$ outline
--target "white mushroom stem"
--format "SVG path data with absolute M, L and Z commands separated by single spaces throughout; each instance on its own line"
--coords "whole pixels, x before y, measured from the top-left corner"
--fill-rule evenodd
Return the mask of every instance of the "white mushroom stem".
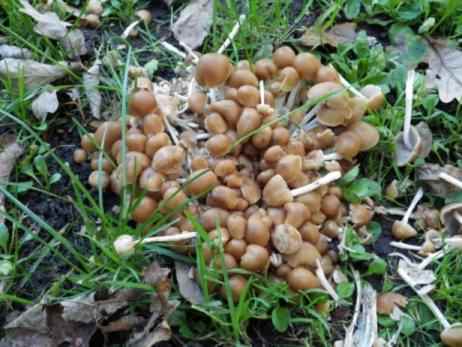
M 340 298 L 331 285 L 327 279 L 323 270 L 320 262 L 319 259 L 316 259 L 316 263 L 317 267 L 316 270 L 316 274 L 322 286 L 333 299 L 333 300 L 337 302 L 341 299 Z
M 439 174 L 439 178 L 440 178 L 458 188 L 462 190 L 462 181 L 444 172 L 440 172 Z
M 304 131 L 308 131 L 312 129 L 317 127 L 319 124 L 317 118 L 311 119 L 316 116 L 317 112 L 321 109 L 321 105 L 319 104 L 318 104 L 309 111 L 305 116 L 303 120 L 301 125 Z
M 452 249 L 462 249 L 462 236 L 455 236 L 445 240 L 446 244 L 446 246 L 442 249 L 437 252 L 434 253 L 429 255 L 418 265 L 419 269 L 424 269 L 434 261 L 444 257 L 444 255 Z
M 259 83 L 260 98 L 260 102 L 263 106 L 265 103 L 264 95 L 265 93 L 264 82 L 262 79 Z
M 424 192 L 422 188 L 419 188 L 419 189 L 412 200 L 406 212 L 401 221 L 406 224 L 407 224 L 412 213 L 421 199 L 422 199 Z
M 406 213 L 407 212 L 399 208 L 388 208 L 384 206 L 378 206 L 374 208 L 374 212 L 378 214 L 385 215 L 389 215 L 404 216 Z M 414 219 L 415 217 L 412 213 L 409 217 L 410 219 Z
M 332 152 L 332 153 L 323 154 L 323 161 L 341 160 L 344 158 L 336 152 Z
M 341 172 L 339 171 L 333 171 L 320 178 L 313 182 L 305 186 L 291 190 L 291 193 L 293 197 L 294 197 L 308 193 L 315 190 L 324 185 L 326 185 L 334 181 L 338 180 L 341 176 Z
M 197 64 L 199 60 L 199 58 L 197 54 L 185 43 L 181 41 L 179 41 L 179 43 L 188 53 L 192 58 L 192 60 L 193 64 Z
M 396 248 L 407 250 L 416 251 L 420 251 L 421 247 L 421 246 L 407 244 L 403 242 L 399 242 L 394 241 L 390 242 L 390 245 Z
M 165 49 L 174 54 L 178 56 L 183 59 L 187 59 L 187 55 L 174 46 L 169 43 L 165 41 L 164 41 L 160 43 Z
M 446 252 L 443 250 L 441 250 L 439 251 L 429 255 L 426 257 L 424 259 L 420 264 L 419 262 L 418 268 L 422 270 L 424 269 L 434 261 L 444 256 Z
M 419 291 L 414 284 L 413 280 L 398 266 L 398 273 L 405 282 L 412 288 L 434 315 L 440 323 L 445 329 L 449 328 L 451 325 L 443 314 L 434 302 L 428 295 L 429 294 L 424 294 Z
M 128 25 L 126 29 L 124 31 L 121 36 L 124 39 L 126 39 L 140 22 L 141 22 L 141 20 L 137 20 Z
M 135 241 L 138 245 L 138 243 L 143 244 L 149 243 L 164 242 L 174 242 L 188 240 L 195 238 L 197 234 L 196 232 L 185 232 L 183 233 L 174 235 L 149 237 L 141 240 Z
M 296 85 L 290 92 L 285 105 L 285 110 L 292 110 L 294 106 L 296 100 L 301 88 L 302 88 L 302 84 L 299 80 Z
M 361 304 L 362 290 L 361 281 L 359 273 L 355 270 L 353 270 L 353 274 L 355 282 L 356 288 L 356 299 L 353 317 L 349 327 L 346 330 L 346 332 L 343 347 L 353 347 L 353 336 L 356 325 L 361 308 Z
M 229 34 L 227 38 L 220 48 L 218 49 L 217 53 L 221 54 L 227 49 L 234 39 L 237 34 L 238 34 L 240 27 L 246 19 L 246 15 L 242 14 L 239 18 L 239 19 L 234 26 L 232 30 Z
M 210 138 L 210 134 L 208 133 L 200 133 L 196 134 L 196 139 L 197 141 L 206 140 Z
M 413 94 L 415 75 L 415 71 L 413 68 L 412 70 L 408 70 L 407 75 L 405 91 L 405 113 L 403 133 L 403 137 L 406 147 L 412 148 L 412 145 L 410 137 L 411 123 L 412 116 L 413 98 Z

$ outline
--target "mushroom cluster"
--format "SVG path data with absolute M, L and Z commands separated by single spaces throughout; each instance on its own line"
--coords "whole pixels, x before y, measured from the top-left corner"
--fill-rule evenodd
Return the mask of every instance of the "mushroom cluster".
M 251 273 L 268 273 L 276 279 L 286 281 L 294 291 L 325 286 L 322 282 L 332 274 L 338 257 L 328 242 L 340 236 L 342 226 L 349 220 L 359 227 L 366 225 L 374 214 L 367 205 L 355 205 L 353 212 L 342 199 L 342 190 L 334 182 L 355 163 L 357 155 L 374 147 L 379 142 L 379 134 L 375 127 L 362 120 L 364 113 L 378 109 L 385 100 L 378 86 L 367 86 L 353 96 L 341 81 L 341 77 L 332 66 L 325 66 L 311 53 L 296 53 L 286 45 L 274 51 L 272 59 L 260 59 L 253 64 L 242 60 L 235 65 L 223 54 L 212 53 L 201 56 L 194 71 L 197 85 L 187 98 L 189 111 L 197 123 L 194 134 L 183 132 L 178 143 L 173 144 L 166 127 L 166 115 L 161 113 L 150 83 L 138 83 L 130 98 L 128 123 L 124 129 L 120 120 L 104 122 L 94 133 L 82 136 L 81 148 L 74 153 L 77 162 L 90 157 L 93 171 L 89 178 L 90 185 L 120 193 L 125 184 L 135 186 L 142 197 L 132 213 L 133 221 L 147 223 L 156 209 L 174 211 L 176 221 L 164 234 L 176 234 L 194 231 L 180 207 L 188 205 L 188 210 L 197 216 L 209 239 L 201 244 L 205 260 L 216 267 L 241 268 Z M 245 285 L 247 276 L 230 274 L 230 283 L 236 299 Z M 307 125 L 307 116 L 296 108 L 308 102 L 319 103 L 311 114 L 318 116 Z

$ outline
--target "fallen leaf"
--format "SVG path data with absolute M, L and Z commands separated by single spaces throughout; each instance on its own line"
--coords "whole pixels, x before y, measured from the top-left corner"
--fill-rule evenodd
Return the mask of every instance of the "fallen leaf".
M 21 48 L 16 46 L 4 44 L 0 45 L 0 58 L 11 58 L 28 59 L 32 57 L 32 55 L 31 51 L 25 48 Z
M 101 63 L 98 59 L 93 65 L 87 72 L 83 74 L 83 86 L 85 94 L 88 100 L 92 115 L 94 118 L 99 119 L 101 118 L 101 110 L 102 98 L 101 94 L 99 90 L 100 76 L 100 65 Z
M 25 60 L 10 58 L 5 58 L 0 61 L 0 76 L 2 77 L 16 80 L 20 78 L 24 77 L 26 86 L 29 87 L 35 87 L 47 84 L 65 76 L 67 72 L 67 67 L 58 65 L 43 64 L 33 60 Z
M 418 265 L 404 260 L 400 260 L 398 264 L 398 271 L 406 275 L 409 279 L 414 287 L 421 286 L 431 285 L 436 279 L 435 273 L 431 270 L 420 269 Z
M 56 13 L 52 12 L 47 12 L 41 13 L 36 10 L 27 0 L 20 0 L 20 2 L 23 7 L 20 11 L 24 13 L 34 19 L 37 23 L 34 28 L 34 31 L 44 36 L 54 39 L 61 39 L 66 35 L 67 31 L 67 27 L 72 24 L 62 21 Z
M 447 164 L 443 167 L 436 164 L 425 164 L 417 168 L 416 173 L 417 180 L 423 183 L 430 192 L 432 194 L 439 197 L 447 197 L 451 194 L 460 190 L 457 187 L 447 182 L 439 177 L 439 173 L 443 172 L 457 179 L 462 179 L 462 169 L 451 165 Z
M 191 270 L 195 269 L 194 268 L 184 263 L 180 262 L 175 262 L 175 271 L 180 293 L 182 297 L 188 301 L 193 304 L 201 304 L 203 301 L 202 291 L 197 283 L 194 279 L 190 277 Z
M 448 103 L 456 99 L 462 98 L 462 51 L 454 47 L 449 46 L 449 42 L 442 40 L 428 40 L 429 48 L 429 55 L 427 61 L 429 66 L 426 72 L 426 80 L 428 88 L 437 88 L 440 100 L 445 103 Z
M 41 120 L 45 120 L 48 114 L 56 112 L 59 106 L 59 103 L 56 90 L 50 91 L 44 90 L 32 103 L 31 108 L 34 115 L 37 119 Z
M 2 148 L 0 154 L 0 185 L 5 186 L 9 181 L 10 175 L 15 165 L 18 158 L 22 155 L 24 150 L 22 146 L 17 143 L 15 137 L 2 135 L 2 140 L 1 138 L 0 144 Z M 4 224 L 5 217 L 4 195 L 0 192 L 0 225 Z
M 377 312 L 381 314 L 385 314 L 389 315 L 393 313 L 395 307 L 400 306 L 401 308 L 405 308 L 408 302 L 407 298 L 401 294 L 392 292 L 380 294 L 377 298 Z
M 202 44 L 210 29 L 213 19 L 213 0 L 194 0 L 182 10 L 178 19 L 172 26 L 172 30 L 176 39 L 190 47 L 192 49 L 196 49 Z
M 329 45 L 336 48 L 339 44 L 343 44 L 350 43 L 354 42 L 358 34 L 356 31 L 356 23 L 346 22 L 337 24 L 328 30 L 324 32 L 317 26 L 313 26 L 306 29 L 300 41 L 305 45 L 311 47 L 316 47 L 322 45 Z
M 87 54 L 87 50 L 85 42 L 85 38 L 83 32 L 79 29 L 69 31 L 67 35 L 63 37 L 60 41 L 67 54 L 70 58 L 74 59 Z

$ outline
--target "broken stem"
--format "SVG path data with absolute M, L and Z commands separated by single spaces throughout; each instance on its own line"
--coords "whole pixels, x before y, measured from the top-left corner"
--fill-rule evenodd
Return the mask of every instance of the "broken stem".
M 162 236 L 157 236 L 146 238 L 142 240 L 138 240 L 137 243 L 144 244 L 148 243 L 161 242 L 174 242 L 187 240 L 192 239 L 196 237 L 196 232 L 186 232 L 181 234 Z
M 440 172 L 439 174 L 439 178 L 440 178 L 458 188 L 462 190 L 462 181 L 444 172 Z
M 240 27 L 246 19 L 246 14 L 241 14 L 243 15 L 240 15 L 239 19 L 234 26 L 232 30 L 225 41 L 222 45 L 218 50 L 217 53 L 222 54 L 228 47 L 232 42 L 235 37 L 239 31 Z
M 413 68 L 412 70 L 408 70 L 407 75 L 405 91 L 405 116 L 404 121 L 403 136 L 404 142 L 407 148 L 412 148 L 410 137 L 411 123 L 412 116 L 413 98 L 413 94 L 415 75 L 415 71 Z
M 132 22 L 123 32 L 121 36 L 122 38 L 126 39 L 131 33 L 134 29 L 140 22 L 140 20 L 139 20 Z
M 174 54 L 175 54 L 183 59 L 187 59 L 187 55 L 174 46 L 169 43 L 165 41 L 164 41 L 160 43 L 165 49 Z
M 265 91 L 264 86 L 264 82 L 262 79 L 259 83 L 260 95 L 260 101 L 261 105 L 264 105 L 265 104 L 264 93 Z
M 341 299 L 340 298 L 331 285 L 327 279 L 323 270 L 320 262 L 319 259 L 316 259 L 316 266 L 317 264 L 316 274 L 322 286 L 328 293 L 333 299 L 336 303 L 337 302 Z
M 326 185 L 334 181 L 335 181 L 341 177 L 341 172 L 339 171 L 333 171 L 311 183 L 305 186 L 291 190 L 291 193 L 293 197 L 299 196 L 315 190 L 324 185 Z
M 192 60 L 193 64 L 197 64 L 199 60 L 199 58 L 197 54 L 185 43 L 181 41 L 179 41 L 179 43 L 188 53 L 192 58 Z
M 407 250 L 418 251 L 420 251 L 421 247 L 420 246 L 407 244 L 403 242 L 392 241 L 391 243 L 390 241 L 390 245 L 396 248 Z
M 412 213 L 415 208 L 421 199 L 422 199 L 423 195 L 424 192 L 422 188 L 419 188 L 419 189 L 412 200 L 406 212 L 401 221 L 406 224 L 407 224 Z

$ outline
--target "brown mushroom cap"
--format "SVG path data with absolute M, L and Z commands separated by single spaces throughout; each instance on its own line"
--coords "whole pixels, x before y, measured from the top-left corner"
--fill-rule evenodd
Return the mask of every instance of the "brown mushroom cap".
M 102 147 L 107 151 L 110 150 L 113 143 L 120 139 L 121 135 L 121 127 L 120 122 L 116 121 L 106 121 L 101 124 L 96 131 L 94 137 L 95 143 Z M 104 139 L 104 144 L 103 142 Z
M 231 141 L 229 137 L 227 135 L 223 134 L 217 134 L 213 136 L 206 142 L 206 147 L 212 156 L 219 157 L 223 156 L 227 154 L 231 148 Z
M 308 242 L 303 242 L 297 252 L 294 253 L 287 256 L 286 257 L 287 262 L 290 266 L 294 267 L 301 266 L 307 266 L 312 268 L 316 268 L 316 261 L 317 259 L 321 260 L 321 255 L 319 251 L 316 246 Z
M 350 125 L 347 130 L 354 133 L 359 137 L 360 141 L 360 151 L 367 151 L 376 146 L 379 141 L 380 137 L 378 130 L 373 126 L 363 121 L 359 121 Z
M 85 150 L 78 148 L 80 149 L 76 149 L 73 153 L 73 158 L 74 162 L 78 163 L 82 163 L 86 161 L 87 157 L 87 153 Z
M 331 66 L 329 66 L 321 65 L 317 73 L 316 80 L 317 82 L 338 81 L 339 77 L 337 71 Z
M 145 144 L 145 149 L 144 151 L 147 156 L 151 158 L 162 148 L 164 148 L 170 145 L 171 145 L 171 141 L 169 137 L 166 133 L 161 132 L 161 133 L 156 134 L 148 137 L 148 138 Z
M 245 235 L 245 239 L 248 244 L 256 244 L 265 247 L 268 245 L 270 238 L 270 228 L 262 219 L 259 215 L 252 215 L 247 222 L 247 226 Z
M 243 254 L 245 254 L 246 247 L 247 245 L 246 241 L 245 241 L 241 239 L 230 239 L 226 244 L 224 249 L 226 253 L 231 254 L 235 259 L 239 261 Z
M 143 118 L 143 131 L 145 135 L 149 135 L 156 134 L 163 132 L 165 129 L 164 121 L 160 115 L 154 113 L 150 113 L 152 114 L 149 114 Z
M 226 186 L 218 185 L 210 192 L 208 196 L 215 202 L 216 206 L 226 209 L 231 210 L 235 209 L 238 203 L 238 199 L 239 197 L 238 193 L 234 190 Z
M 306 221 L 310 218 L 311 214 L 310 210 L 302 203 L 298 202 L 290 202 L 283 205 L 286 211 L 285 218 L 285 224 L 289 224 L 297 228 L 301 227 Z
M 178 168 L 183 164 L 185 157 L 185 153 L 183 149 L 179 146 L 172 145 L 163 147 L 156 152 L 153 158 L 152 163 L 153 168 L 158 172 L 167 175 L 177 172 Z
M 277 225 L 271 235 L 271 239 L 274 247 L 278 250 L 279 253 L 287 255 L 296 253 L 302 245 L 302 238 L 299 232 L 296 228 L 289 224 L 281 224 Z
M 349 114 L 347 110 L 330 108 L 324 105 L 323 105 L 317 113 L 317 118 L 320 124 L 331 127 L 336 127 L 344 124 L 345 119 L 349 117 Z
M 133 209 L 132 214 L 132 218 L 135 222 L 139 223 L 143 223 L 150 219 L 157 207 L 157 202 L 153 199 L 150 197 L 146 196 L 142 198 L 141 199 L 137 206 Z
M 220 114 L 216 112 L 212 112 L 205 118 L 204 123 L 205 128 L 209 133 L 214 134 L 223 134 L 228 130 L 228 126 L 226 122 Z
M 93 171 L 90 175 L 88 179 L 89 184 L 93 187 L 96 188 L 100 188 L 103 190 L 107 188 L 110 182 L 109 183 L 109 178 L 108 174 L 104 171 L 102 171 L 96 170 L 98 171 Z
M 293 63 L 295 68 L 302 79 L 310 81 L 315 80 L 319 69 L 321 67 L 321 63 L 317 57 L 310 53 L 304 52 L 306 53 L 299 53 L 295 58 Z
M 327 82 L 318 83 L 309 89 L 307 93 L 308 99 L 316 100 L 326 96 L 330 95 L 324 103 L 330 108 L 341 109 L 345 109 L 349 107 L 350 100 L 347 92 L 344 87 L 340 84 L 336 82 L 329 81 Z
M 462 215 L 462 203 L 453 203 L 448 205 L 447 205 L 441 210 L 440 215 L 440 219 L 449 235 L 459 234 L 462 227 L 462 225 L 457 217 L 456 213 Z
M 367 102 L 367 108 L 371 111 L 376 111 L 382 107 L 385 101 L 385 97 L 380 87 L 375 85 L 370 84 L 363 87 L 360 92 L 368 99 Z
M 224 227 L 226 226 L 226 223 L 229 216 L 229 212 L 223 209 L 219 208 L 208 208 L 205 212 L 201 213 L 200 218 L 200 222 L 203 227 L 207 230 L 211 230 L 215 229 L 217 225 Z
M 441 341 L 442 341 L 444 345 L 451 347 L 461 347 L 462 345 L 462 326 L 461 324 L 457 324 L 443 330 L 440 335 Z
M 163 206 L 161 207 L 165 207 L 168 209 L 176 209 L 181 207 L 185 207 L 188 201 L 188 199 L 185 193 L 181 190 L 180 190 L 176 187 L 172 187 L 168 189 L 167 189 L 163 195 L 163 202 L 162 200 Z
M 336 137 L 335 146 L 335 151 L 345 159 L 351 160 L 359 153 L 361 144 L 361 137 L 355 133 L 351 131 L 345 131 Z
M 237 102 L 233 100 L 226 100 L 226 99 L 211 103 L 208 108 L 208 112 L 216 112 L 220 114 L 224 118 L 228 124 L 228 126 L 234 128 L 238 122 L 241 112 L 241 108 Z
M 297 71 L 294 67 L 290 66 L 287 66 L 280 70 L 277 78 L 280 83 L 280 88 L 279 86 L 280 91 L 284 92 L 288 92 L 292 90 L 297 84 L 299 82 L 300 78 Z
M 193 91 L 195 92 L 192 92 L 188 99 L 188 104 L 189 110 L 194 113 L 202 114 L 204 112 L 207 102 L 207 95 L 201 92 Z
M 293 197 L 283 177 L 279 175 L 275 175 L 267 182 L 263 190 L 263 200 L 267 206 L 274 207 L 282 207 L 285 203 L 293 201 Z
M 274 63 L 278 68 L 282 68 L 293 65 L 296 55 L 292 48 L 288 46 L 282 46 L 273 52 L 272 58 Z
M 320 282 L 318 278 L 309 270 L 305 268 L 301 267 L 297 267 L 292 270 L 287 276 L 287 280 L 289 285 L 292 290 L 298 291 L 308 289 L 320 288 Z
M 368 224 L 374 215 L 374 211 L 367 205 L 363 204 L 351 204 L 350 207 L 351 220 L 355 226 L 363 226 Z
M 245 85 L 257 87 L 258 85 L 258 80 L 254 73 L 253 74 L 250 70 L 244 69 L 237 69 L 232 72 L 227 81 L 227 85 L 233 88 L 239 89 L 240 87 Z
M 320 237 L 320 226 L 310 222 L 306 222 L 306 223 L 302 225 L 299 229 L 299 231 L 301 235 L 303 240 L 308 242 L 312 244 L 316 244 L 319 241 Z
M 270 59 L 261 59 L 256 62 L 255 67 L 255 73 L 259 79 L 264 80 L 269 80 L 275 77 L 276 73 L 277 75 L 278 68 L 274 62 Z
M 194 195 L 200 195 L 205 193 L 219 184 L 218 178 L 215 173 L 207 169 L 193 171 L 188 179 L 189 183 L 186 188 L 188 193 Z
M 392 233 L 395 238 L 401 240 L 405 240 L 413 237 L 417 235 L 417 231 L 410 225 L 401 221 L 395 221 L 392 226 Z
M 246 288 L 247 282 L 246 278 L 241 275 L 231 275 L 229 279 L 229 286 L 231 289 L 232 297 L 234 302 L 238 302 L 240 298 L 241 292 L 242 294 L 245 288 Z
M 129 105 L 129 110 L 130 114 L 138 117 L 142 117 L 152 112 L 156 111 L 157 107 L 158 107 L 156 99 L 153 93 L 146 89 L 141 89 L 136 91 L 130 96 Z
M 247 225 L 247 221 L 244 217 L 240 212 L 235 212 L 231 214 L 230 214 L 226 222 L 226 226 L 231 236 L 235 239 L 243 239 L 245 236 Z
M 196 67 L 196 79 L 199 84 L 206 87 L 211 88 L 216 87 L 224 83 L 228 78 L 232 72 L 233 68 L 231 63 L 228 57 L 222 54 L 214 53 L 209 53 L 201 56 L 198 63 Z
M 249 85 L 242 85 L 237 91 L 237 99 L 239 103 L 243 106 L 248 107 L 255 107 L 259 104 L 260 100 L 260 96 L 259 91 L 256 87 Z
M 95 151 L 96 149 L 96 141 L 93 133 L 86 133 L 88 134 L 84 134 L 81 138 L 81 146 L 87 153 L 91 153 Z
M 244 108 L 242 112 L 236 127 L 237 133 L 239 137 L 247 133 L 255 130 L 259 128 L 261 124 L 261 117 L 259 113 L 253 108 L 247 107 L 249 108 Z
M 414 161 L 417 157 L 419 153 L 421 146 L 422 141 L 420 136 L 415 127 L 411 126 L 410 129 L 410 136 L 411 148 L 408 148 L 404 141 L 404 135 L 401 131 L 395 139 L 395 161 L 399 167 L 407 165 L 409 163 Z
M 259 272 L 263 271 L 266 267 L 268 263 L 269 259 L 269 255 L 268 250 L 264 247 L 253 244 L 247 245 L 245 254 L 241 257 L 240 266 L 244 269 L 255 272 Z

